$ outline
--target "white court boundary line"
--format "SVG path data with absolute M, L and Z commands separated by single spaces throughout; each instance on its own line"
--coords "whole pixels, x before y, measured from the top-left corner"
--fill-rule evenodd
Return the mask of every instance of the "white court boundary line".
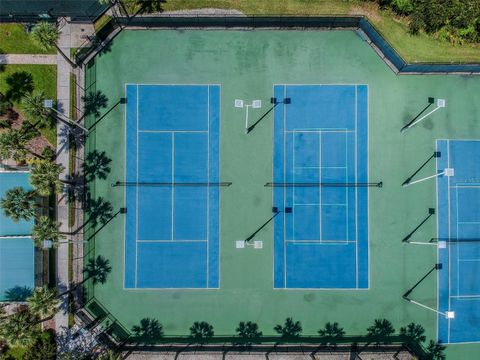
M 307 131 L 304 131 L 297 129 L 287 131 L 286 133 L 294 134 L 292 137 L 292 167 L 293 181 L 295 184 L 295 169 L 319 169 L 319 182 L 321 182 L 322 176 L 322 169 L 345 169 L 345 175 L 348 182 L 348 172 L 351 168 L 348 167 L 348 133 L 355 133 L 345 128 L 332 129 L 316 128 L 311 128 Z M 295 166 L 295 134 L 300 133 L 318 133 L 319 161 L 319 166 Z M 322 166 L 322 137 L 324 133 L 330 133 L 345 134 L 345 162 L 346 166 Z M 308 241 L 309 242 L 323 242 L 323 233 L 322 206 L 342 206 L 347 208 L 345 212 L 346 230 L 346 240 L 324 240 L 328 242 L 336 242 L 340 245 L 356 242 L 358 240 L 352 241 L 348 240 L 349 229 L 348 218 L 349 214 L 348 210 L 348 188 L 345 189 L 346 202 L 337 204 L 331 203 L 322 203 L 322 187 L 319 188 L 319 203 L 295 203 L 295 186 L 292 189 L 292 207 L 301 206 L 315 206 L 319 208 L 319 239 L 286 240 L 286 242 L 291 243 Z M 292 215 L 292 228 L 293 236 L 295 233 L 295 215 Z M 293 214 L 295 214 L 295 209 L 293 209 Z M 285 270 L 286 272 L 286 264 L 284 264 Z
M 367 237 L 366 241 L 367 251 L 367 272 L 368 286 L 364 288 L 358 288 L 358 279 L 357 282 L 357 287 L 353 288 L 300 288 L 286 287 L 286 225 L 286 216 L 284 212 L 283 217 L 284 238 L 283 240 L 284 252 L 284 288 L 275 287 L 275 241 L 273 241 L 273 257 L 274 257 L 272 274 L 273 280 L 273 290 L 338 290 L 347 291 L 351 290 L 360 291 L 370 290 L 371 281 L 370 246 L 370 192 L 368 187 L 366 196 L 367 200 Z M 358 134 L 356 125 L 358 117 L 357 111 L 358 101 L 357 94 L 358 90 L 358 86 L 365 86 L 367 90 L 366 119 L 366 141 L 367 155 L 366 164 L 367 182 L 370 174 L 369 159 L 369 150 L 370 148 L 369 141 L 370 97 L 369 84 L 350 84 L 344 83 L 318 84 L 277 84 L 272 85 L 272 94 L 275 94 L 275 87 L 283 87 L 284 97 L 286 97 L 287 86 L 355 86 L 355 160 L 358 152 L 357 145 L 357 140 Z M 285 155 L 286 148 L 285 143 L 285 138 L 286 128 L 285 123 L 286 119 L 286 107 L 283 103 L 283 115 L 284 127 L 283 125 L 284 149 L 283 160 L 284 166 L 283 177 L 285 182 L 286 166 Z M 358 278 L 358 205 L 356 208 L 356 222 L 357 229 L 356 234 L 357 241 L 356 257 L 357 255 L 356 266 L 356 277 Z M 272 152 L 272 163 L 274 165 L 275 151 Z M 286 189 L 284 189 L 284 207 L 286 200 Z M 272 178 L 274 178 L 275 170 L 272 165 Z M 274 197 L 272 193 L 272 206 L 275 206 Z M 305 132 L 313 129 L 299 129 Z M 355 175 L 357 179 L 357 168 L 355 165 Z M 274 127 L 275 125 L 275 111 L 274 113 Z M 354 191 L 357 195 L 358 188 Z M 272 135 L 275 137 L 275 130 Z M 275 238 L 275 229 L 274 236 Z
M 138 183 L 138 134 L 141 132 L 164 132 L 207 133 L 208 143 L 208 163 L 209 165 L 210 147 L 210 105 L 210 86 L 219 87 L 218 96 L 218 175 L 220 179 L 220 146 L 221 118 L 221 84 L 217 83 L 179 84 L 157 84 L 135 83 L 124 83 L 124 93 L 126 93 L 127 86 L 135 86 L 137 90 L 137 108 L 136 112 L 137 124 L 137 165 L 136 174 Z M 207 119 L 208 131 L 162 131 L 138 130 L 138 104 L 139 100 L 138 91 L 139 86 L 156 86 L 160 87 L 183 86 L 206 86 L 208 95 L 207 102 Z M 218 255 L 218 287 L 208 287 L 209 255 L 207 245 L 207 287 L 195 287 L 189 288 L 185 287 L 165 288 L 137 288 L 137 269 L 138 243 L 151 242 L 160 242 L 158 241 L 138 241 L 138 188 L 137 186 L 136 223 L 136 234 L 135 275 L 135 288 L 125 288 L 126 275 L 125 271 L 127 258 L 126 249 L 126 242 L 127 234 L 126 230 L 127 220 L 124 221 L 124 243 L 123 241 L 124 253 L 123 282 L 123 290 L 132 291 L 155 290 L 155 291 L 170 290 L 220 290 L 221 274 L 220 270 L 221 266 L 221 240 L 220 242 L 221 226 L 220 210 L 221 202 L 221 191 L 218 192 Z M 126 144 L 127 138 L 127 111 L 125 107 L 124 115 L 125 133 L 124 174 L 124 178 L 126 178 L 127 166 L 126 162 L 127 148 Z M 210 224 L 210 220 L 207 216 L 207 231 L 209 231 Z M 207 191 L 207 202 L 209 202 L 210 195 L 210 191 Z M 177 242 L 192 242 L 188 240 L 178 240 Z M 210 175 L 210 167 L 207 170 L 208 178 Z M 126 188 L 124 191 L 125 204 L 126 202 Z M 209 203 L 207 206 L 207 212 L 209 215 Z M 194 242 L 204 242 L 203 240 Z M 167 241 L 172 243 L 172 240 Z M 206 240 L 208 245 L 209 240 Z

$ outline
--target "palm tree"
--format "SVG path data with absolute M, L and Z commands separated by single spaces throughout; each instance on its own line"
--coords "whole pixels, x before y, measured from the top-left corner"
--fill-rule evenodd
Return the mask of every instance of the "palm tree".
M 262 336 L 262 332 L 258 330 L 258 325 L 255 323 L 250 321 L 244 322 L 242 320 L 242 323 L 241 321 L 236 329 L 237 332 L 239 337 L 243 340 L 243 343 L 248 345 L 254 343 L 258 343 L 261 336 Z
M 415 343 L 419 344 L 425 341 L 426 340 L 426 336 L 424 334 L 425 331 L 422 325 L 416 324 L 412 322 L 405 327 L 401 327 L 400 330 L 400 335 L 405 338 L 408 343 Z
M 206 342 L 214 336 L 214 333 L 213 326 L 204 321 L 200 321 L 202 322 L 194 322 L 192 326 L 190 328 L 190 337 L 196 342 L 201 344 Z
M 427 347 L 427 352 L 423 358 L 421 359 L 424 360 L 445 360 L 447 356 L 443 353 L 446 348 L 444 345 L 437 343 L 432 340 L 431 339 Z
M 302 331 L 302 327 L 300 322 L 299 321 L 295 321 L 290 317 L 285 320 L 283 327 L 282 325 L 275 325 L 274 330 L 279 334 L 280 334 L 282 339 L 289 339 L 296 338 L 300 337 L 300 335 Z
M 392 324 L 389 320 L 385 319 L 375 319 L 373 325 L 367 328 L 368 336 L 372 338 L 376 343 L 378 345 L 383 342 L 384 344 L 388 344 L 390 341 L 390 336 L 395 332 L 394 328 Z
M 344 329 L 340 327 L 338 323 L 336 322 L 333 323 L 327 322 L 324 328 L 319 330 L 318 332 L 320 336 L 324 338 L 324 343 L 332 345 L 334 347 L 337 345 L 338 341 L 342 339 L 344 337 L 345 333 Z
M 22 162 L 26 160 L 27 153 L 29 153 L 42 160 L 43 156 L 31 151 L 27 148 L 28 142 L 33 138 L 29 132 L 14 130 L 16 129 L 8 129 L 0 134 L 0 156 L 4 159 L 12 159 L 18 162 Z
M 4 198 L 0 199 L 0 207 L 2 207 L 6 216 L 10 217 L 14 222 L 18 222 L 19 220 L 23 220 L 28 221 L 35 216 L 36 205 L 35 192 L 31 191 L 27 191 L 20 187 L 16 187 L 7 191 Z
M 49 50 L 54 48 L 61 54 L 63 58 L 69 62 L 71 66 L 75 68 L 77 65 L 73 62 L 70 59 L 65 53 L 63 53 L 57 44 L 60 36 L 60 32 L 58 28 L 53 23 L 43 22 L 38 22 L 33 28 L 31 32 L 31 36 L 34 42 L 38 44 L 42 49 Z
M 85 163 L 83 165 L 86 176 L 86 181 L 92 181 L 96 179 L 106 179 L 111 170 L 110 164 L 112 160 L 106 156 L 105 151 L 100 152 L 95 150 L 89 153 L 88 153 L 85 159 Z
M 62 172 L 65 169 L 60 165 L 48 160 L 37 160 L 32 163 L 30 178 L 30 182 L 40 196 L 48 196 L 53 193 L 62 191 L 62 181 L 59 180 L 59 176 Z
M 35 224 L 32 231 L 32 238 L 35 245 L 40 248 L 42 247 L 45 240 L 51 240 L 55 248 L 58 244 L 59 240 L 63 239 L 64 237 L 59 230 L 60 224 L 46 216 L 41 216 Z
M 144 318 L 140 320 L 140 324 L 132 327 L 133 338 L 139 345 L 140 343 L 147 344 L 154 344 L 163 337 L 163 326 L 156 319 L 148 318 Z
M 42 322 L 51 318 L 57 312 L 57 308 L 59 303 L 57 296 L 57 291 L 55 288 L 51 289 L 45 286 L 35 288 L 31 296 L 27 298 L 27 302 L 29 306 L 30 311 L 39 318 L 40 318 Z
M 37 328 L 33 324 L 35 323 L 36 319 L 34 315 L 28 311 L 23 310 L 10 316 L 5 320 L 0 328 L 0 337 L 4 339 L 10 346 L 26 346 L 32 343 L 38 334 Z
M 22 107 L 25 113 L 30 120 L 34 120 L 36 123 L 31 126 L 35 127 L 41 125 L 50 125 L 52 121 L 52 114 L 51 110 L 45 107 L 44 104 L 45 96 L 43 92 L 40 92 L 35 94 L 26 94 L 22 99 Z

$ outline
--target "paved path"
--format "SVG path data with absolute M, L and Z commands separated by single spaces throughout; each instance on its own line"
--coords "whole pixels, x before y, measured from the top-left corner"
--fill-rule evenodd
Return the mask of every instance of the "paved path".
M 57 55 L 30 54 L 0 54 L 0 64 L 24 64 L 47 65 L 57 65 Z
M 57 107 L 59 111 L 68 117 L 70 116 L 70 76 L 71 66 L 59 52 L 56 56 L 57 70 Z M 60 175 L 60 179 L 67 179 L 69 168 L 69 139 L 70 127 L 62 122 L 57 122 L 57 156 L 56 161 L 64 167 L 64 171 Z M 61 293 L 69 289 L 68 266 L 68 243 L 62 243 L 58 246 L 57 253 L 57 283 L 58 291 Z M 68 209 L 67 196 L 64 194 L 57 194 L 57 221 L 61 224 L 60 231 L 68 233 L 70 231 L 68 221 Z M 57 334 L 62 334 L 68 326 L 68 321 L 67 304 L 68 298 L 64 295 L 61 305 L 62 310 L 57 313 L 55 317 L 55 326 Z M 64 20 L 61 25 L 61 34 L 58 43 L 60 50 L 65 54 L 70 54 L 70 24 Z M 66 240 L 71 240 L 68 236 Z

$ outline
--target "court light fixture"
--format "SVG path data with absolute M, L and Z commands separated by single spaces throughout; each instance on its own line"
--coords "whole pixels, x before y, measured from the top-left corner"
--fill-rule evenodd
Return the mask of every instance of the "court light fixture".
M 250 104 L 246 104 L 244 100 L 240 99 L 235 99 L 234 103 L 234 107 L 237 108 L 246 108 L 245 123 L 245 132 L 247 135 L 248 131 L 248 125 L 249 109 L 250 107 L 254 109 L 260 109 L 262 106 L 262 101 L 260 100 L 253 100 Z
M 436 106 L 434 109 L 419 118 L 415 118 L 408 124 L 401 129 L 401 133 L 403 133 L 407 130 L 416 125 L 438 110 L 446 107 L 446 100 L 444 99 L 437 99 Z M 434 98 L 428 98 L 428 101 L 429 105 L 423 110 L 426 110 L 430 105 L 434 103 Z M 423 113 L 423 111 L 419 114 L 419 115 Z
M 60 120 L 61 120 L 71 125 L 77 126 L 81 129 L 87 134 L 89 133 L 89 130 L 77 122 L 74 121 L 54 108 L 52 99 L 46 99 L 43 104 L 45 108 L 49 109 L 55 112 Z

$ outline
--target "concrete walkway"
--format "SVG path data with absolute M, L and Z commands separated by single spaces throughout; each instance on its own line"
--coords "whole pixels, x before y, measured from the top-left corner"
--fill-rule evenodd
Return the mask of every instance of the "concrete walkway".
M 30 54 L 0 54 L 0 64 L 23 64 L 46 65 L 53 65 L 57 64 L 57 55 Z
M 69 118 L 70 114 L 70 78 L 71 66 L 59 52 L 56 56 L 57 72 L 57 110 Z M 68 176 L 69 166 L 69 141 L 70 127 L 63 122 L 57 122 L 57 163 L 63 166 L 64 170 L 60 175 L 60 179 L 66 180 Z M 61 243 L 57 249 L 57 286 L 59 293 L 63 293 L 69 289 L 68 264 L 68 243 Z M 70 231 L 69 227 L 67 194 L 62 193 L 57 195 L 57 220 L 61 225 L 59 231 L 67 233 Z M 62 309 L 55 315 L 55 326 L 57 334 L 62 334 L 68 329 L 68 314 L 67 309 L 68 301 L 68 297 L 64 295 L 60 308 Z M 64 20 L 60 25 L 61 33 L 58 43 L 60 50 L 65 54 L 70 54 L 70 24 Z M 70 240 L 69 236 L 64 240 Z

